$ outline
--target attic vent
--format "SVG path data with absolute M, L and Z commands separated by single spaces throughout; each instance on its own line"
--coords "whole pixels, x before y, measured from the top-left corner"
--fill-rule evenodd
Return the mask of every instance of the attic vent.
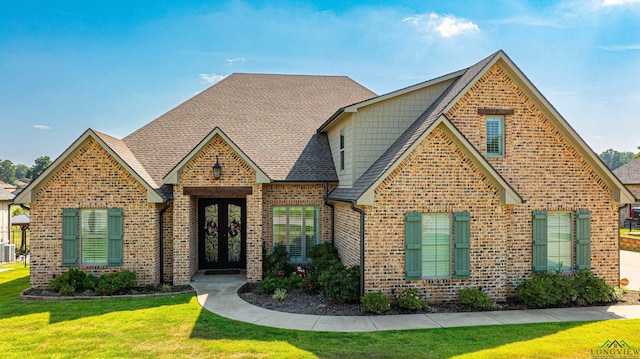
M 514 113 L 514 109 L 508 109 L 488 108 L 478 108 L 478 114 L 481 115 L 513 115 Z

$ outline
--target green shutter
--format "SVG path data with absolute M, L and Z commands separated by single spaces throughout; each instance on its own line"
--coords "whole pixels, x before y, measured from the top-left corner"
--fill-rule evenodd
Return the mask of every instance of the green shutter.
M 589 210 L 578 210 L 576 213 L 576 268 L 579 270 L 586 269 L 590 269 L 590 224 L 591 218 Z
M 123 266 L 123 210 L 120 208 L 110 208 L 108 211 L 108 265 L 113 266 Z
M 78 210 L 74 208 L 64 208 L 62 212 L 62 265 L 67 267 L 72 266 L 78 266 Z
M 470 276 L 470 212 L 456 212 L 454 215 L 454 224 L 453 228 L 454 240 L 454 273 L 453 278 L 460 279 L 468 279 Z
M 421 279 L 422 274 L 421 257 L 421 249 L 422 245 L 421 234 L 422 231 L 421 226 L 421 213 L 417 212 L 405 213 L 405 270 L 406 280 L 414 280 Z
M 532 250 L 532 258 L 533 270 L 534 272 L 545 271 L 547 270 L 547 211 L 543 210 L 539 211 L 533 211 L 532 232 L 532 241 L 533 245 Z

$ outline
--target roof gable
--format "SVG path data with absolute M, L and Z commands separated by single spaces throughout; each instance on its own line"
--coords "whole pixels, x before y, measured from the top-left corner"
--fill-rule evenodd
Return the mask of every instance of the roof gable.
M 80 150 L 89 139 L 93 139 L 129 173 L 147 189 L 147 201 L 151 203 L 160 203 L 164 202 L 164 198 L 156 191 L 157 186 L 154 182 L 150 183 L 144 178 L 151 179 L 144 169 L 122 141 L 90 129 L 88 129 L 48 167 L 20 193 L 16 197 L 14 202 L 19 203 L 29 203 L 37 201 L 36 192 L 40 185 L 45 183 L 79 150 Z M 134 168 L 141 172 L 140 174 Z
M 460 140 L 460 144 L 464 145 L 472 159 L 478 155 L 482 157 L 470 142 L 462 135 L 458 136 L 459 132 L 444 115 L 488 70 L 491 66 L 500 61 L 503 66 L 525 92 L 529 96 L 540 104 L 540 108 L 560 131 L 605 181 L 612 190 L 612 199 L 617 202 L 633 202 L 634 197 L 602 162 L 573 129 L 510 59 L 504 52 L 500 50 L 465 70 L 453 73 L 460 75 L 441 95 L 388 149 L 350 188 L 344 188 L 338 187 L 331 192 L 328 198 L 360 204 L 373 204 L 373 190 L 407 155 L 435 126 L 442 124 L 451 129 L 456 129 L 452 133 Z M 488 172 L 495 172 L 492 176 L 497 175 L 495 183 L 504 187 L 503 203 L 520 203 L 521 199 L 517 193 L 508 191 L 509 186 L 484 158 L 475 160 Z
M 232 141 L 229 138 L 222 130 L 216 127 L 203 139 L 162 179 L 165 184 L 178 184 L 180 180 L 180 170 L 186 165 L 205 148 L 206 145 L 217 135 L 221 137 L 225 143 L 235 151 L 255 172 L 255 179 L 256 183 L 267 183 L 271 182 L 270 178 Z

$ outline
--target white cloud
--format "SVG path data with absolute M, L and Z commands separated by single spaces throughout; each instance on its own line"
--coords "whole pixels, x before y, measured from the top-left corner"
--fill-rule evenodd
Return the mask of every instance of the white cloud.
M 616 6 L 628 4 L 640 4 L 640 0 L 605 0 L 602 2 L 602 6 Z
M 235 58 L 231 59 L 227 58 L 226 61 L 226 62 L 230 64 L 238 62 L 240 62 L 244 63 L 246 61 L 245 58 L 241 57 L 239 58 Z
M 51 130 L 51 127 L 46 125 L 37 124 L 32 127 L 39 130 Z
M 599 46 L 600 49 L 607 51 L 619 52 L 624 51 L 639 51 L 640 49 L 640 44 L 634 44 L 632 45 L 621 45 L 603 46 Z
M 404 18 L 401 22 L 409 23 L 427 31 L 437 33 L 439 36 L 447 38 L 462 35 L 479 31 L 479 27 L 472 22 L 462 18 L 457 18 L 451 15 L 447 15 L 441 16 L 435 13 L 431 13 L 429 14 L 421 14 Z
M 213 73 L 209 74 L 204 73 L 200 73 L 199 76 L 204 82 L 212 84 L 220 81 L 226 77 L 225 75 L 221 75 Z

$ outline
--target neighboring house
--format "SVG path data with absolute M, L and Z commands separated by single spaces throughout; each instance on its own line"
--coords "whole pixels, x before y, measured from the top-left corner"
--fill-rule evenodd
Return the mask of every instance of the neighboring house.
M 617 211 L 619 203 L 636 201 L 630 193 L 501 50 L 465 69 L 380 96 L 345 77 L 233 74 L 121 140 L 89 128 L 51 166 L 16 197 L 16 202 L 31 204 L 31 286 L 42 287 L 70 266 L 96 273 L 126 268 L 138 272 L 139 284 L 154 284 L 163 280 L 185 285 L 200 268 L 246 268 L 247 281 L 261 281 L 263 245 L 269 252 L 275 244 L 285 245 L 294 262 L 306 262 L 309 249 L 318 242 L 333 241 L 346 265 L 362 265 L 363 290 L 390 293 L 409 287 L 420 288 L 430 301 L 455 300 L 459 289 L 480 287 L 496 300 L 513 295 L 517 284 L 534 271 L 588 269 L 615 285 L 619 278 Z
M 629 162 L 613 171 L 613 172 L 619 179 L 637 199 L 640 198 L 640 158 L 637 158 L 630 162 Z M 620 207 L 619 218 L 621 226 L 624 225 L 624 221 L 629 218 L 631 207 L 640 207 L 640 202 L 637 201 L 624 203 Z
M 0 243 L 9 243 L 10 239 L 11 232 L 10 221 L 10 204 L 14 198 L 13 194 L 0 187 Z
M 12 193 L 16 191 L 17 187 L 13 185 L 0 180 L 0 187 L 10 193 Z

